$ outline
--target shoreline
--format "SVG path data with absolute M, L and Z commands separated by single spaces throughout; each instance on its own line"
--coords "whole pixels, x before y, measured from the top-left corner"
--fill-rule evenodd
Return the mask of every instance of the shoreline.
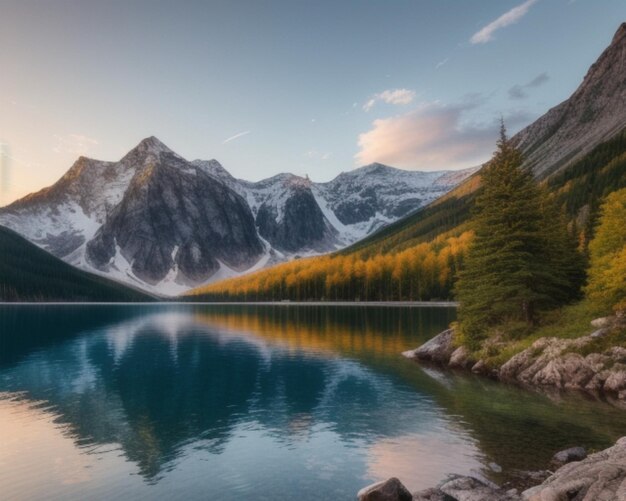
M 464 347 L 455 345 L 453 329 L 447 329 L 429 340 L 416 349 L 403 352 L 403 356 L 416 362 L 434 365 L 447 370 L 459 370 L 490 378 L 505 384 L 514 384 L 526 389 L 548 392 L 555 390 L 590 395 L 620 408 L 626 409 L 626 348 L 619 346 L 609 346 L 597 351 L 597 341 L 603 337 L 603 331 L 599 330 L 585 336 L 569 339 L 550 337 L 539 338 L 527 348 L 513 355 L 505 361 L 495 366 L 489 366 L 483 359 L 477 358 Z M 596 319 L 606 323 L 611 321 L 607 319 Z
M 573 499 L 580 501 L 611 500 L 620 501 L 626 500 L 626 437 L 621 437 L 613 446 L 589 455 L 583 447 L 573 447 L 555 453 L 548 469 L 519 472 L 519 480 L 502 485 L 471 476 L 450 475 L 434 487 L 412 493 L 395 477 L 365 487 L 357 493 L 358 501 L 550 501 Z
M 259 305 L 260 306 L 333 306 L 384 307 L 409 307 L 413 308 L 424 307 L 457 308 L 458 303 L 451 301 L 356 301 L 353 302 L 347 301 L 258 301 L 221 302 L 217 301 L 159 301 L 137 302 L 100 302 L 78 301 L 74 302 L 70 301 L 26 301 L 22 302 L 16 301 L 14 302 L 0 302 L 0 306 L 14 305 L 18 306 L 37 305 L 52 305 L 56 306 L 73 305 L 89 305 L 124 306 L 133 305 L 152 306 L 175 305 L 197 305 L 220 306 L 228 306 L 232 305 L 241 306 Z

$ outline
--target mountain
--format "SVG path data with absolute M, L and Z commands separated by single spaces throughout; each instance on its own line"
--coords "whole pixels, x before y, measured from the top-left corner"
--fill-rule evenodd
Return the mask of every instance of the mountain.
M 215 160 L 186 161 L 153 136 L 142 141 L 118 162 L 106 162 L 80 157 L 65 175 L 53 185 L 23 198 L 0 210 L 0 224 L 11 228 L 49 252 L 73 265 L 158 294 L 174 295 L 199 285 L 249 272 L 297 256 L 319 254 L 340 249 L 417 209 L 447 192 L 474 171 L 410 172 L 376 164 L 342 174 L 329 183 L 314 183 L 310 179 L 284 173 L 258 182 L 235 179 Z
M 467 176 L 453 189 L 406 217 L 391 223 L 326 259 L 313 259 L 262 271 L 250 277 L 244 277 L 192 291 L 195 296 L 214 299 L 238 299 L 243 290 L 246 298 L 269 299 L 278 290 L 288 299 L 316 299 L 331 297 L 335 299 L 428 299 L 450 297 L 455 273 L 462 265 L 463 253 L 468 244 L 468 223 L 480 181 L 480 170 L 473 175 Z M 572 230 L 577 232 L 583 244 L 590 240 L 597 216 L 599 203 L 607 194 L 626 186 L 626 23 L 622 23 L 609 46 L 591 67 L 579 87 L 570 97 L 514 136 L 511 141 L 524 153 L 524 167 L 531 170 L 553 195 L 569 217 Z M 272 288 L 253 288 L 251 284 L 271 284 Z M 298 277 L 298 288 L 290 287 L 294 276 Z M 302 277 L 310 277 L 309 283 Z
M 515 140 L 517 145 L 525 154 L 525 164 L 534 171 L 537 176 L 543 178 L 562 171 L 587 154 L 598 144 L 616 135 L 625 127 L 626 107 L 626 23 L 622 23 L 613 38 L 611 43 L 590 68 L 584 78 L 582 83 L 570 98 L 550 110 L 539 119 L 516 135 Z
M 402 170 L 376 163 L 343 173 L 327 183 L 314 183 L 310 179 L 288 174 L 280 174 L 258 182 L 251 182 L 235 179 L 216 160 L 192 162 L 203 167 L 212 175 L 226 184 L 245 198 L 256 218 L 260 234 L 266 240 L 271 243 L 274 249 L 287 254 L 300 254 L 325 252 L 344 247 L 409 214 L 443 195 L 477 170 L 473 168 L 456 171 L 444 171 L 428 172 Z M 305 213 L 309 217 L 306 222 L 302 217 Z M 281 237 L 289 234 L 288 240 Z
M 0 284 L 0 301 L 96 301 L 109 302 L 132 301 L 147 301 L 153 298 L 140 292 L 110 280 L 77 269 L 46 252 L 11 230 L 0 226 Z
M 532 170 L 535 176 L 546 184 L 565 207 L 569 216 L 581 228 L 587 228 L 587 239 L 593 226 L 599 201 L 609 193 L 626 185 L 626 23 L 622 23 L 608 46 L 588 71 L 581 84 L 571 96 L 515 135 L 511 140 L 524 154 L 524 167 Z M 381 249 L 385 252 L 405 248 L 410 244 L 433 239 L 438 235 L 458 227 L 468 220 L 476 191 L 481 184 L 478 174 L 467 179 L 444 196 L 410 216 L 359 242 L 345 251 L 370 252 Z

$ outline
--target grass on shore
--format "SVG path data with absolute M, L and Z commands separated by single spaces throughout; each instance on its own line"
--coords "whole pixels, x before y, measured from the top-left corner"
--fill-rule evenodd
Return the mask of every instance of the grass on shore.
M 597 307 L 587 300 L 583 300 L 579 302 L 544 314 L 539 327 L 529 328 L 525 323 L 512 323 L 497 327 L 488 336 L 488 340 L 474 356 L 476 360 L 483 359 L 488 367 L 499 367 L 515 355 L 528 348 L 537 340 L 544 337 L 552 337 L 564 339 L 574 339 L 591 334 L 596 329 L 589 324 L 591 320 L 611 314 L 611 312 Z M 580 352 L 583 356 L 595 352 L 602 352 L 613 346 L 621 346 L 626 347 L 626 331 L 620 330 L 608 334 L 586 345 Z

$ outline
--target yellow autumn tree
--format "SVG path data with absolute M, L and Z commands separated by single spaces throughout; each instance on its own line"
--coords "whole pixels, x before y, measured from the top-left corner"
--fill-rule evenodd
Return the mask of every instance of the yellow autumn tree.
M 595 236 L 589 245 L 590 259 L 589 280 L 585 291 L 590 300 L 601 308 L 617 307 L 621 309 L 626 308 L 626 188 L 612 193 L 607 197 L 601 208 L 601 214 Z

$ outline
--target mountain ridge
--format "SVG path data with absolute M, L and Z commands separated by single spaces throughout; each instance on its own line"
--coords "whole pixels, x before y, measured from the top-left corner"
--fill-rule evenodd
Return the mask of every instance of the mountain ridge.
M 445 193 L 473 170 L 413 172 L 375 164 L 343 173 L 327 183 L 319 183 L 285 172 L 257 182 L 235 179 L 216 159 L 187 161 L 152 135 L 141 141 L 117 162 L 103 161 L 81 156 L 57 182 L 0 209 L 0 223 L 15 230 L 44 249 L 74 265 L 156 293 L 175 295 L 197 285 L 247 272 L 298 256 L 318 254 L 338 250 Z M 231 221 L 225 227 L 220 220 Z

